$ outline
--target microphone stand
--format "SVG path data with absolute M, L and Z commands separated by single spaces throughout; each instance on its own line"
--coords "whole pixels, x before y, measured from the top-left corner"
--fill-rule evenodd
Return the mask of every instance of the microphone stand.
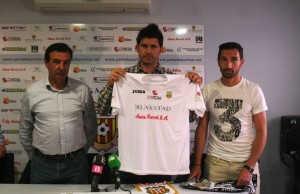
M 120 177 L 120 173 L 119 170 L 114 170 L 115 172 L 115 188 L 117 191 L 120 187 L 121 183 Z
M 101 190 L 97 187 L 99 186 L 95 187 L 91 187 L 91 192 L 99 192 Z
M 99 192 L 100 190 L 98 187 L 98 185 L 99 177 L 98 177 L 95 175 L 93 175 L 93 177 L 91 187 L 91 192 Z

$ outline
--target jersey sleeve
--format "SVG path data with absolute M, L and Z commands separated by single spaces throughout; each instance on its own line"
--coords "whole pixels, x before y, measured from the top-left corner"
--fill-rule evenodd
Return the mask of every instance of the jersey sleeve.
M 195 111 L 196 114 L 201 117 L 204 115 L 206 108 L 201 91 L 201 90 L 198 84 L 190 83 L 187 88 L 188 88 L 187 95 L 186 94 L 187 100 L 186 98 L 187 104 L 187 108 L 191 110 Z
M 120 106 L 120 102 L 119 89 L 120 83 L 116 82 L 114 84 L 112 95 L 111 105 L 112 109 L 112 114 L 115 115 L 119 112 Z

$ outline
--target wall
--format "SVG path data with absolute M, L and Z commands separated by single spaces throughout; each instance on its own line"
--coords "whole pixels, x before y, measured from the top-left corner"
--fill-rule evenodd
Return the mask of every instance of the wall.
M 0 0 L 0 23 L 118 23 L 147 23 L 151 22 L 177 24 L 197 24 L 204 25 L 205 33 L 205 76 L 206 82 L 210 82 L 221 77 L 216 62 L 218 45 L 226 41 L 238 41 L 244 46 L 246 62 L 241 73 L 249 80 L 259 83 L 265 94 L 269 109 L 268 113 L 268 142 L 265 150 L 260 160 L 262 179 L 262 194 L 271 194 L 275 193 L 282 194 L 286 193 L 288 176 L 285 167 L 280 160 L 279 153 L 280 119 L 281 115 L 300 115 L 300 90 L 298 85 L 300 81 L 300 62 L 299 58 L 300 32 L 300 0 L 254 0 L 250 1 L 230 0 L 223 1 L 219 0 L 152 0 L 152 9 L 150 15 L 115 15 L 81 14 L 42 14 L 34 10 L 33 0 Z

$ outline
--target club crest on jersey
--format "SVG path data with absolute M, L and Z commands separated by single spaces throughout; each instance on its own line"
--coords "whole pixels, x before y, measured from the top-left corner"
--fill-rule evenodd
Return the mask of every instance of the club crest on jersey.
M 166 96 L 168 99 L 172 98 L 172 91 L 166 91 Z

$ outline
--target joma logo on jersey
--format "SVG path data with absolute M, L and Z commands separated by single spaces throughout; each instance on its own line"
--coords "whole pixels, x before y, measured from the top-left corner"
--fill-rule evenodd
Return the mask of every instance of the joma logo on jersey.
M 145 90 L 133 90 L 132 93 L 145 93 Z

